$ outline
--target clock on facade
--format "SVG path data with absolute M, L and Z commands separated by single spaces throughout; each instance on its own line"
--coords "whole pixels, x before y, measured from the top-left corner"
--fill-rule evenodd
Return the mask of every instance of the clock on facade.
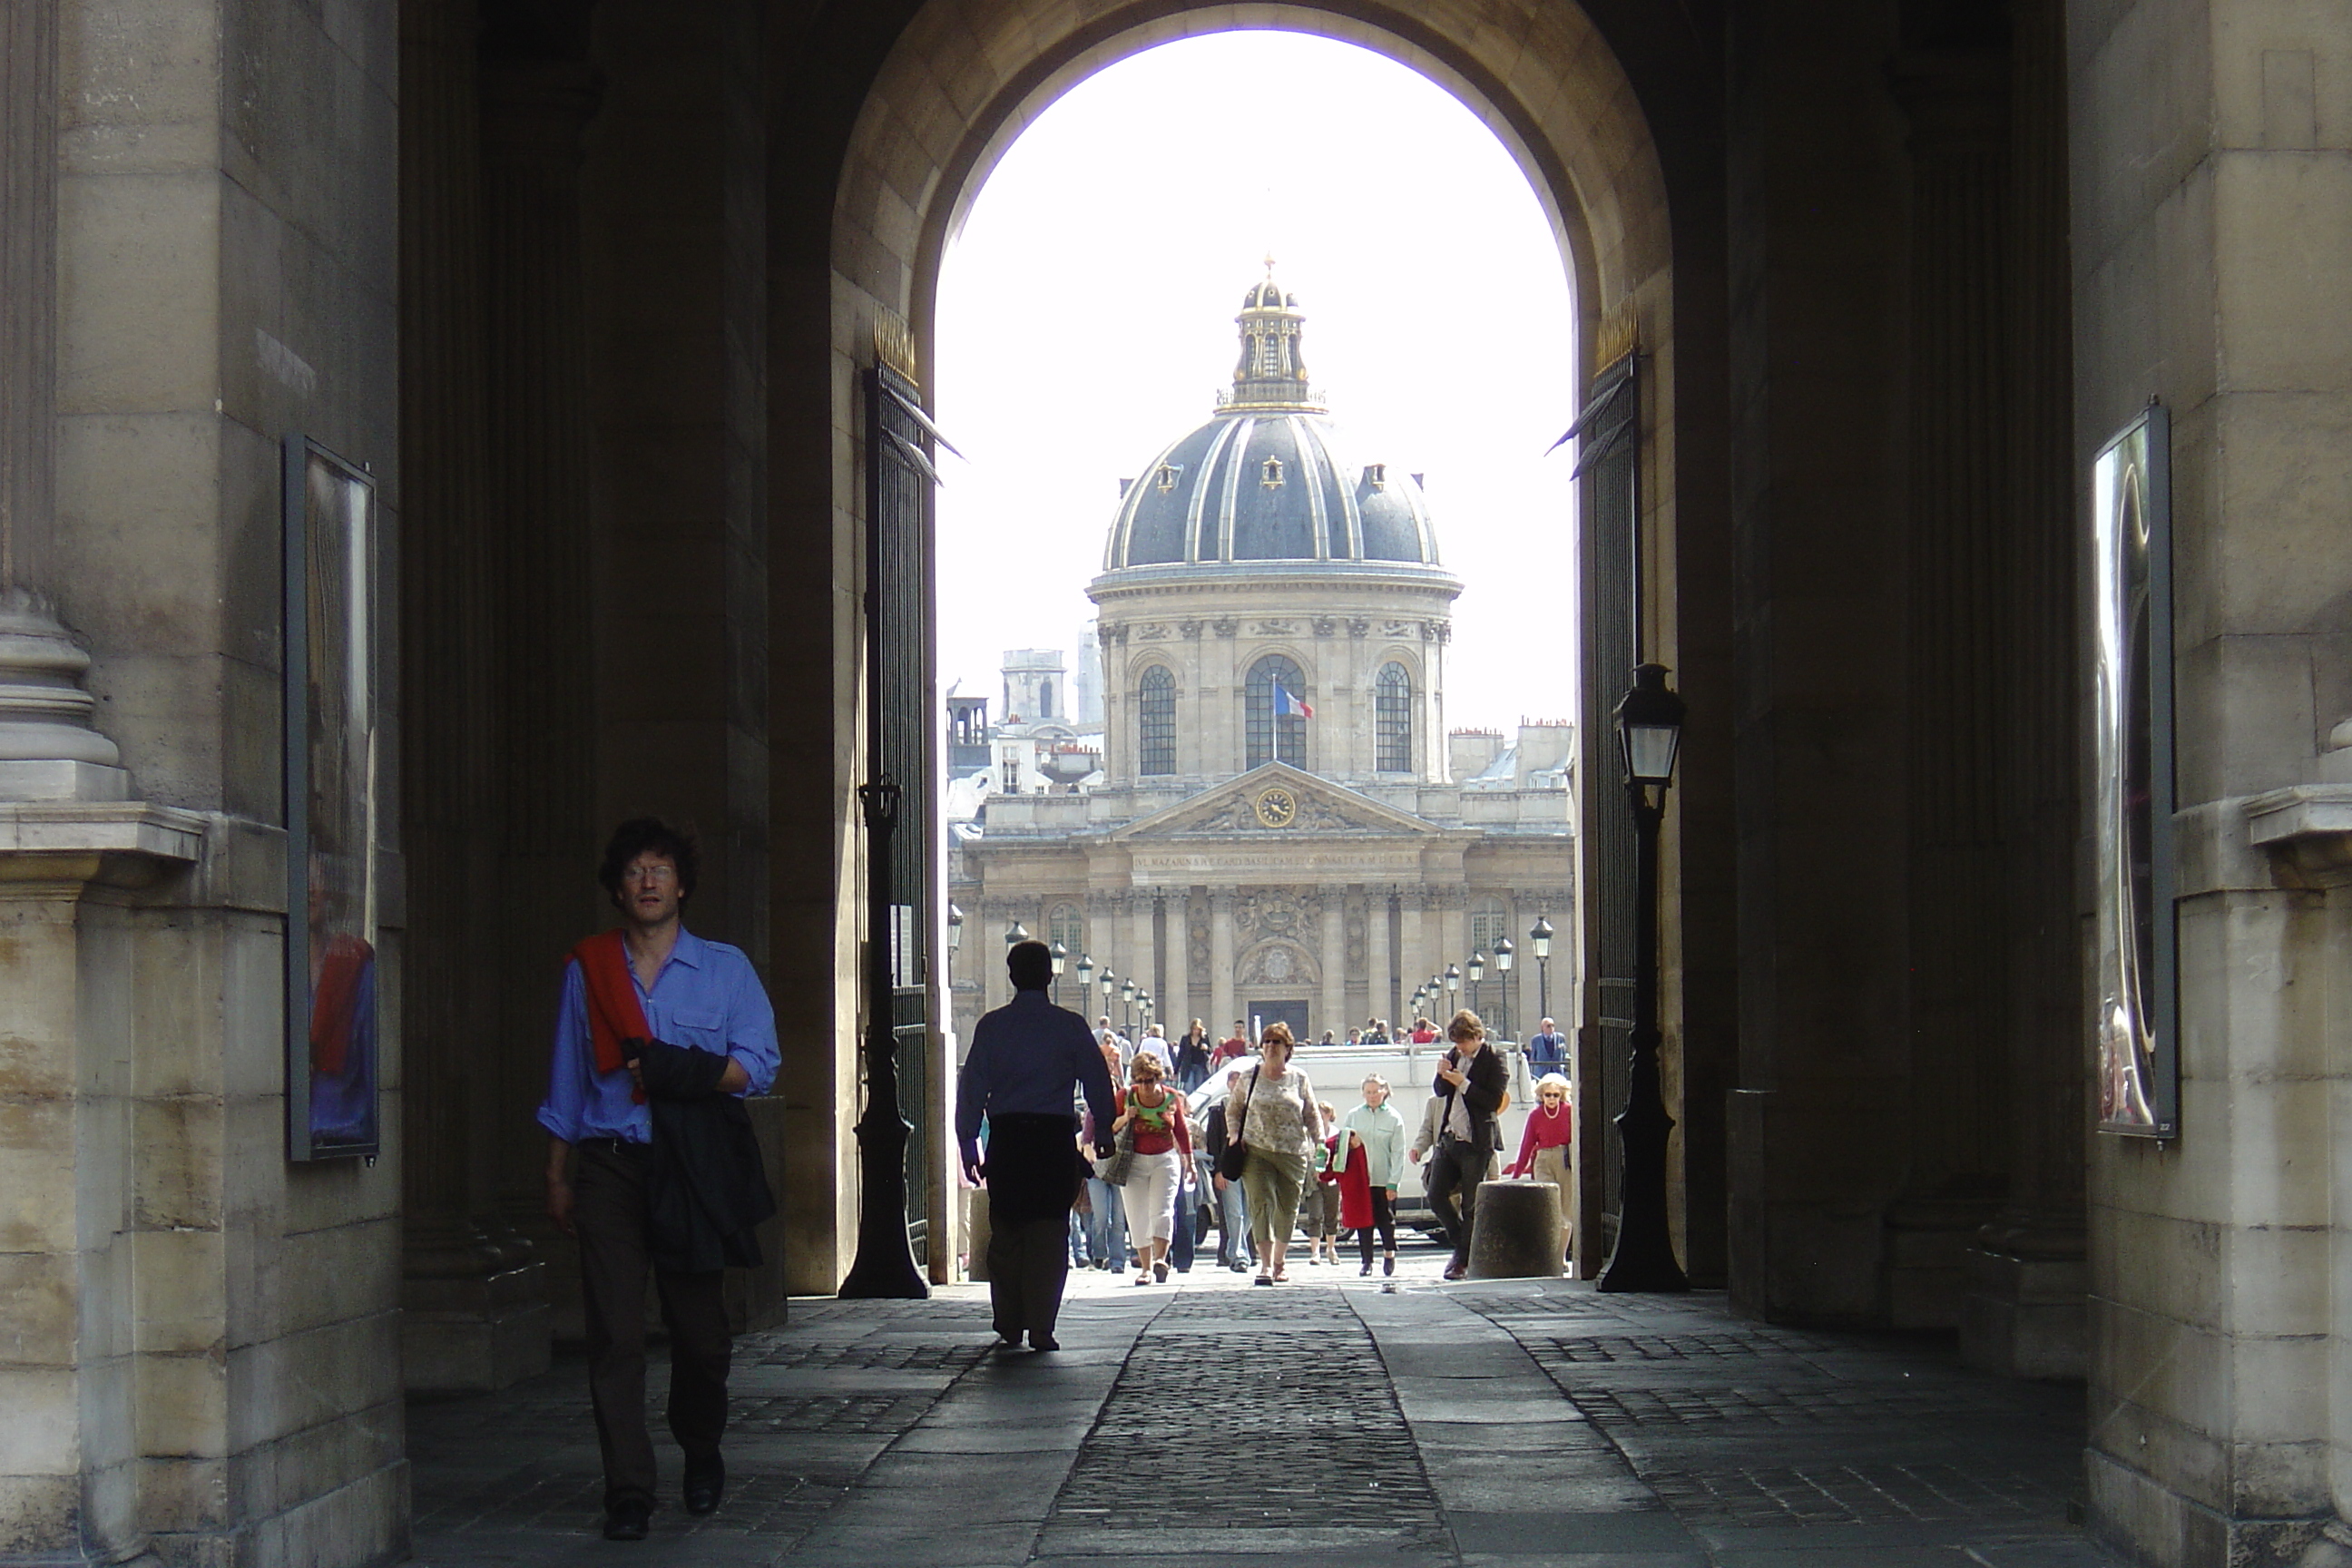
M 1290 791 L 1278 785 L 1263 790 L 1255 798 L 1255 810 L 1260 822 L 1270 827 L 1285 827 L 1294 823 L 1297 811 L 1297 803 Z

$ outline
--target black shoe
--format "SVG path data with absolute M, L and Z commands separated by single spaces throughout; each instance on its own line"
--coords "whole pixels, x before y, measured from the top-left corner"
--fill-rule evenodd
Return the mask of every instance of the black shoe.
M 1394 1276 L 1396 1262 L 1396 1257 L 1394 1253 L 1389 1253 L 1384 1256 L 1383 1262 L 1383 1276 Z
M 685 1477 L 683 1490 L 684 1505 L 688 1515 L 707 1516 L 717 1509 L 724 1493 L 726 1478 L 723 1461 L 714 1455 L 706 1466 L 697 1465 Z
M 1057 1351 L 1059 1347 L 1056 1340 L 1051 1334 L 1042 1334 L 1033 1331 L 1029 1336 L 1032 1351 L 1041 1352 Z
M 649 1504 L 635 1500 L 626 1500 L 609 1506 L 602 1534 L 609 1541 L 630 1542 L 645 1540 L 648 1532 L 651 1509 Z

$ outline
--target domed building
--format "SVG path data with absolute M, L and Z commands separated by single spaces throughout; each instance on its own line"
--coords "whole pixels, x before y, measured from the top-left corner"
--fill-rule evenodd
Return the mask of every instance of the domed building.
M 1076 1005 L 1076 965 L 1117 977 L 1108 1010 L 1098 988 L 1087 1011 L 1120 1014 L 1127 981 L 1149 992 L 1171 1036 L 1198 1016 L 1221 1036 L 1237 1018 L 1286 1019 L 1303 1038 L 1403 1014 L 1420 983 L 1570 906 L 1570 729 L 1562 723 L 1525 723 L 1516 736 L 1444 727 L 1445 656 L 1462 582 L 1444 568 L 1421 477 L 1355 458 L 1308 380 L 1303 311 L 1269 270 L 1243 298 L 1237 366 L 1208 420 L 1161 447 L 1138 478 L 1123 480 L 1099 574 L 1087 588 L 1098 616 L 1102 770 L 1086 784 L 988 794 L 969 820 L 951 823 L 950 891 L 968 925 L 994 939 L 1014 924 L 1066 948 L 1063 999 Z M 957 968 L 958 1034 L 1005 994 L 992 939 Z M 1533 1024 L 1538 976 L 1521 973 L 1507 999 L 1490 971 L 1481 1007 L 1516 1033 Z

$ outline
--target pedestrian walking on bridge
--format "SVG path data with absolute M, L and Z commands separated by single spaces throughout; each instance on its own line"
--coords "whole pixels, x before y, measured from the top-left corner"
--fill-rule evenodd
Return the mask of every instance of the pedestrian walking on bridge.
M 1015 1347 L 1025 1334 L 1034 1352 L 1058 1349 L 1054 1331 L 1068 1269 L 1067 1216 L 1076 1199 L 1082 1167 L 1074 1152 L 1079 1124 L 1072 1110 L 1074 1090 L 1082 1090 L 1097 1128 L 1108 1131 L 1114 1113 L 1111 1075 L 1104 1054 L 1080 1016 L 1055 1005 L 1048 998 L 1053 962 L 1047 944 L 1032 939 L 1013 945 L 1006 959 L 1015 997 L 980 1018 L 959 1084 L 956 1126 L 967 1179 L 989 1188 L 991 1237 L 988 1251 L 994 1326 L 1002 1346 Z M 979 1145 L 983 1116 L 989 1128 L 987 1160 L 982 1164 Z M 1108 1142 L 1096 1145 L 1098 1155 L 1109 1155 Z
M 1247 1151 L 1243 1178 L 1252 1238 L 1259 1271 L 1254 1283 L 1265 1287 L 1286 1279 L 1285 1258 L 1314 1152 L 1325 1134 L 1306 1071 L 1290 1064 L 1295 1041 L 1287 1026 L 1278 1021 L 1267 1026 L 1260 1040 L 1260 1061 L 1255 1068 L 1234 1074 L 1227 1106 L 1227 1121 Z

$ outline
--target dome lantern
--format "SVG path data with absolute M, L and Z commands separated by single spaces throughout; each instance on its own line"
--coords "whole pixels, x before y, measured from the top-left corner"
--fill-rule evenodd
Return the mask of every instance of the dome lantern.
M 1213 417 L 1160 450 L 1138 480 L 1125 484 L 1105 557 L 1105 571 L 1172 567 L 1224 569 L 1264 561 L 1433 572 L 1446 581 L 1421 484 L 1384 462 L 1358 466 L 1345 459 L 1340 437 L 1309 387 L 1303 353 L 1304 311 L 1276 282 L 1270 258 L 1265 277 L 1249 287 L 1237 318 L 1242 352 L 1230 392 L 1220 392 Z
M 1285 294 L 1274 279 L 1274 258 L 1265 258 L 1265 277 L 1245 293 L 1241 313 L 1234 319 L 1240 333 L 1239 355 L 1233 377 L 1233 390 L 1226 405 L 1249 409 L 1320 411 L 1313 398 L 1303 353 L 1303 316 L 1295 296 Z

